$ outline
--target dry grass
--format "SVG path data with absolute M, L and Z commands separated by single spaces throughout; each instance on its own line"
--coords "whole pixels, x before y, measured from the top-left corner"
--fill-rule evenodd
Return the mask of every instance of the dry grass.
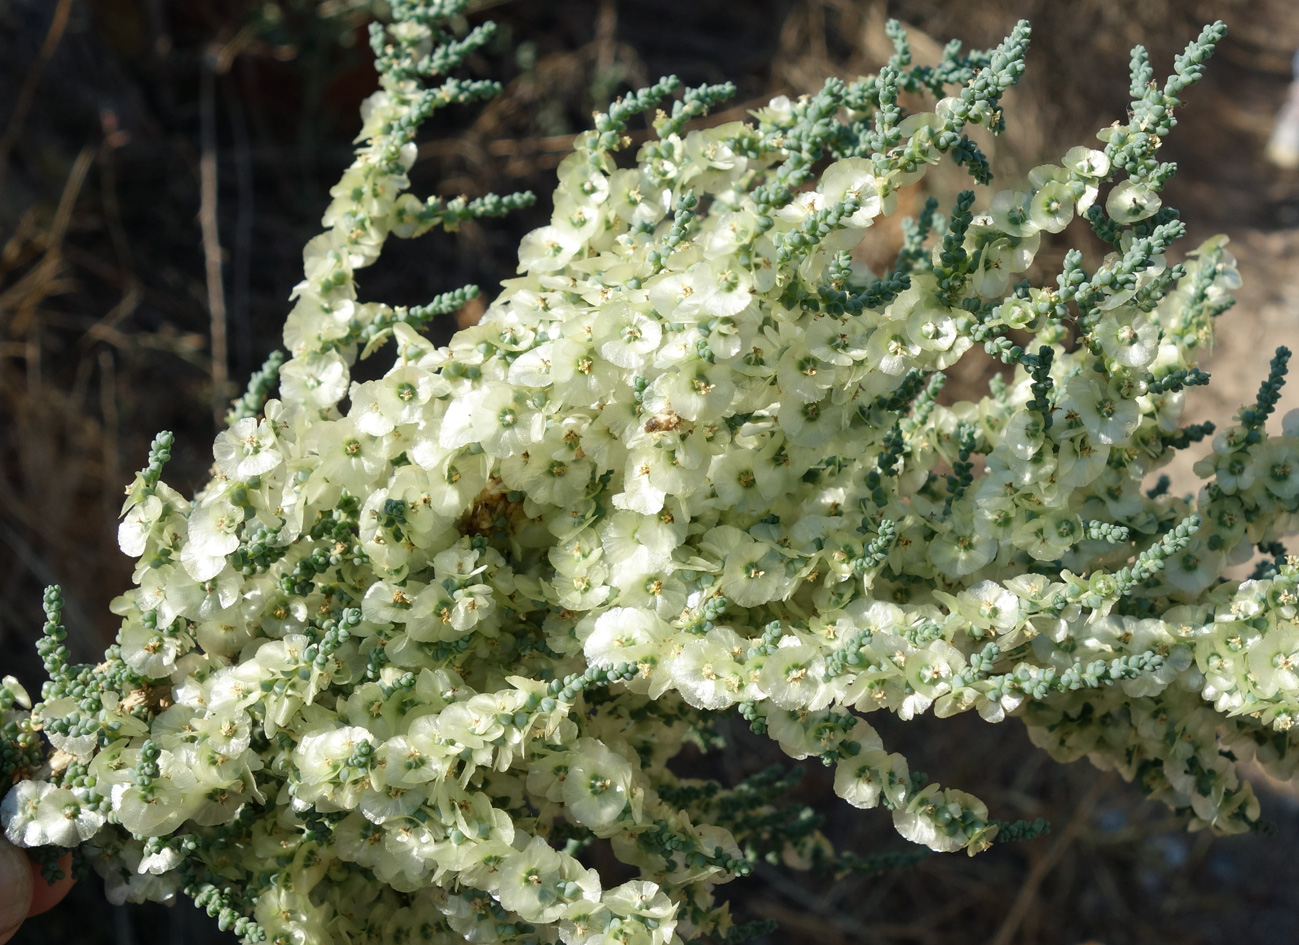
M 250 27 L 260 1 L 187 4 L 179 0 L 61 0 L 53 5 L 0 6 L 0 39 L 14 52 L 0 68 L 0 113 L 0 343 L 0 666 L 35 685 L 39 669 L 32 650 L 42 584 L 63 583 L 75 657 L 90 660 L 113 636 L 108 600 L 129 585 L 129 564 L 115 550 L 115 518 L 122 488 L 158 428 L 179 434 L 169 480 L 188 489 L 205 477 L 215 406 L 273 345 L 300 257 L 356 127 L 355 107 L 373 83 L 361 47 L 344 45 L 352 3 L 338 1 L 331 26 L 295 12 L 279 31 Z M 1006 105 L 1013 128 L 987 149 L 1007 175 L 1057 154 L 1123 113 L 1128 47 L 1144 40 L 1162 69 L 1204 20 L 1223 16 L 1234 29 L 1170 144 L 1185 165 L 1171 196 L 1197 232 L 1226 227 L 1245 248 L 1246 294 L 1216 370 L 1228 382 L 1200 410 L 1218 418 L 1251 393 L 1262 371 L 1259 348 L 1299 338 L 1299 294 L 1289 288 L 1299 237 L 1279 225 L 1284 208 L 1299 206 L 1299 179 L 1266 173 L 1257 155 L 1284 90 L 1299 19 L 1286 0 L 885 2 L 849 0 L 577 0 L 561 5 L 483 1 L 523 53 L 493 52 L 474 68 L 507 79 L 506 93 L 476 116 L 448 115 L 423 142 L 414 175 L 417 192 L 550 191 L 550 173 L 592 110 L 620 90 L 672 71 L 691 84 L 732 78 L 740 88 L 732 118 L 774 94 L 810 92 L 827 76 L 873 72 L 890 52 L 880 26 L 887 15 L 909 23 L 918 59 L 933 58 L 951 35 L 991 45 L 1021 16 L 1035 23 L 1029 75 Z M 1003 819 L 1049 817 L 1057 827 L 1052 837 L 967 859 L 937 856 L 912 869 L 877 877 L 808 877 L 772 868 L 733 888 L 736 915 L 778 917 L 783 928 L 764 942 L 1074 944 L 1084 942 L 1205 944 L 1292 937 L 1296 872 L 1287 852 L 1299 836 L 1294 798 L 1267 792 L 1264 804 L 1283 836 L 1220 841 L 1186 836 L 1128 786 L 1083 766 L 1056 767 L 1032 749 L 1019 729 L 960 719 L 880 726 L 885 736 L 941 781 L 977 791 Z M 413 303 L 470 280 L 489 286 L 511 273 L 518 236 L 546 215 L 544 206 L 502 225 L 465 226 L 459 234 L 392 246 L 361 286 L 370 297 Z M 92 892 L 23 932 L 27 941 L 225 940 L 188 912 L 107 911 Z M 904 848 L 885 820 L 829 806 L 825 771 L 813 767 L 795 799 L 825 808 L 828 834 L 861 853 Z M 770 760 L 740 732 L 735 778 Z M 966 385 L 985 382 L 988 368 L 975 365 Z

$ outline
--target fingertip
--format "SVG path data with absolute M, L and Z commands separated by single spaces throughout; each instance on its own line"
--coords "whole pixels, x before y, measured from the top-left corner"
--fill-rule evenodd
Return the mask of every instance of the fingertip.
M 31 904 L 27 913 L 29 917 L 41 914 L 58 904 L 66 895 L 74 881 L 71 875 L 71 854 L 65 854 L 59 861 L 59 866 L 65 876 L 54 884 L 48 884 L 43 878 L 39 867 L 35 863 L 31 863 L 32 879 L 32 891 Z M 0 945 L 4 942 L 0 940 Z
M 0 833 L 0 945 L 9 941 L 21 925 L 30 907 L 33 886 L 28 866 L 29 861 L 25 853 L 12 845 Z

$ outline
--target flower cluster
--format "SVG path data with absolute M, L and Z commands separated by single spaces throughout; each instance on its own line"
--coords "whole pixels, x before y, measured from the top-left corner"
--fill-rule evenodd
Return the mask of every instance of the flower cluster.
M 17 684 L 5 680 L 5 770 L 23 777 L 3 803 L 7 835 L 23 845 L 79 846 L 118 900 L 190 895 L 247 941 L 670 943 L 727 934 L 731 920 L 713 891 L 769 853 L 808 863 L 837 856 L 806 819 L 781 817 L 769 777 L 729 786 L 680 778 L 667 765 L 686 743 L 716 749 L 715 720 L 732 709 L 789 755 L 833 766 L 835 791 L 854 807 L 888 809 L 901 836 L 940 851 L 986 849 L 1004 828 L 975 796 L 925 781 L 868 724 L 869 713 L 1018 716 L 1052 755 L 1115 767 L 1198 825 L 1233 832 L 1257 822 L 1259 807 L 1235 767 L 1250 758 L 1286 777 L 1294 771 L 1299 710 L 1299 564 L 1278 543 L 1299 515 L 1299 416 L 1267 435 L 1289 352 L 1197 470 L 1207 481 L 1198 497 L 1177 497 L 1147 476 L 1212 428 L 1178 426 L 1181 403 L 1237 277 L 1221 238 L 1175 259 L 1169 249 L 1183 228 L 1158 195 L 1172 168 L 1154 155 L 1223 27 L 1208 26 L 1161 89 L 1140 49 L 1134 54 L 1132 115 L 1010 189 L 958 195 L 948 216 L 928 202 L 890 270 L 873 274 L 852 253 L 935 163 L 951 159 L 987 184 L 990 168 L 966 128 L 1001 129 L 1000 95 L 1022 75 L 1027 23 L 991 52 L 948 50 L 939 66 L 912 67 L 904 36 L 884 71 L 795 101 L 780 97 L 745 121 L 687 130 L 728 88 L 690 89 L 668 109 L 670 79 L 614 104 L 561 165 L 551 221 L 522 240 L 519 269 L 477 324 L 438 348 L 418 328 L 471 295 L 460 290 L 413 309 L 359 301 L 355 273 L 376 260 L 385 241 L 519 206 L 528 195 L 447 202 L 406 192 L 418 122 L 436 107 L 490 92 L 485 83 L 422 84 L 486 41 L 487 26 L 455 40 L 445 24 L 462 3 L 406 0 L 373 35 L 384 88 L 367 102 L 357 159 L 335 189 L 284 330 L 288 357 L 269 360 L 215 442 L 215 477 L 191 502 L 160 480 L 172 439 L 162 435 L 129 492 L 119 538 L 137 562 L 136 587 L 115 602 L 122 633 L 99 666 L 68 666 L 57 589 L 47 594 L 46 687 L 29 720 Z M 1073 249 L 1052 281 L 1026 279 L 1041 245 L 1080 217 L 1112 250 L 1090 265 Z M 978 343 L 1006 367 L 978 401 L 940 400 L 944 372 Z M 630 116 L 660 106 L 654 137 L 631 162 L 615 160 Z M 351 365 L 391 340 L 396 357 L 381 380 L 350 382 Z M 581 857 L 598 840 L 637 877 L 614 885 Z M 1265 553 L 1255 580 L 1226 582 L 1223 572 Z M 904 115 L 900 93 L 931 93 L 933 110 Z M 57 750 L 43 760 L 36 730 Z

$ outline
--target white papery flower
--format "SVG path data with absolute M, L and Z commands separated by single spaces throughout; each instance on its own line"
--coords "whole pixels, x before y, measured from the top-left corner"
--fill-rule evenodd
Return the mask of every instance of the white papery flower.
M 791 444 L 812 449 L 825 446 L 837 436 L 845 432 L 851 420 L 851 408 L 849 404 L 835 404 L 828 398 L 820 401 L 800 402 L 792 399 L 782 401 L 777 416 L 777 422 Z
M 57 789 L 46 781 L 24 780 L 18 782 L 5 796 L 0 805 L 0 819 L 3 823 L 6 837 L 14 845 L 24 847 L 37 847 L 50 842 L 41 815 L 43 798 Z
M 317 784 L 331 780 L 337 776 L 340 770 L 361 742 L 374 743 L 374 736 L 365 728 L 358 726 L 343 726 L 330 730 L 308 734 L 299 741 L 292 754 L 293 763 L 304 784 Z
M 682 527 L 674 527 L 674 523 L 683 523 L 687 516 L 681 515 L 679 499 L 667 501 L 667 507 L 656 514 L 644 515 L 630 511 L 617 511 L 606 519 L 600 533 L 603 550 L 608 559 L 617 562 L 621 572 L 639 575 L 652 573 L 665 566 L 671 559 L 673 551 L 683 542 Z M 663 521 L 667 512 L 668 522 Z M 677 514 L 671 514 L 674 506 Z
M 155 679 L 162 679 L 170 675 L 177 657 L 184 647 L 185 639 L 177 632 L 169 632 L 156 626 L 151 628 L 140 622 L 134 622 L 124 627 L 120 636 L 121 655 L 124 662 L 143 677 Z
M 1094 336 L 1108 355 L 1124 366 L 1131 368 L 1143 368 L 1155 359 L 1159 342 L 1159 327 L 1137 310 L 1107 314 L 1094 328 Z
M 137 868 L 140 873 L 159 874 L 165 874 L 178 867 L 184 860 L 184 852 L 178 847 L 166 844 L 152 853 L 146 853 L 141 859 Z
M 1138 404 L 1096 381 L 1079 375 L 1070 380 L 1058 405 L 1067 418 L 1071 412 L 1076 413 L 1087 430 L 1099 443 L 1107 445 L 1125 441 L 1140 422 L 1141 410 Z
M 1033 196 L 1030 205 L 1030 218 L 1034 226 L 1049 233 L 1058 233 L 1064 230 L 1072 219 L 1075 209 L 1075 204 L 1082 202 L 1073 198 L 1069 184 L 1062 180 L 1051 180 L 1044 183 Z
M 1104 177 L 1108 174 L 1110 167 L 1110 160 L 1103 151 L 1088 148 L 1081 146 L 1075 146 L 1066 153 L 1063 162 L 1064 167 L 1076 175 L 1083 178 L 1099 179 Z
M 866 347 L 866 358 L 879 370 L 888 375 L 903 375 L 910 369 L 922 350 L 922 346 L 911 338 L 904 326 L 893 327 L 881 325 L 869 336 Z
M 658 320 L 625 304 L 608 306 L 602 313 L 601 318 L 595 323 L 591 340 L 599 357 L 620 368 L 636 368 L 651 359 L 662 338 L 662 330 Z
M 193 773 L 176 759 L 171 752 L 163 751 L 157 762 L 162 774 L 146 786 L 118 782 L 112 786 L 111 795 L 113 811 L 122 827 L 134 834 L 143 837 L 163 836 L 174 831 L 202 804 L 203 795 L 195 790 L 199 783 Z
M 928 547 L 929 558 L 941 572 L 959 577 L 975 573 L 993 560 L 997 552 L 998 542 L 990 536 L 977 534 L 970 528 L 957 525 L 947 532 L 935 535 Z
M 1019 623 L 1021 611 L 1019 597 L 995 581 L 985 580 L 968 588 L 961 593 L 958 599 L 959 614 L 974 626 L 1004 632 L 1008 631 Z
M 859 200 L 860 208 L 847 218 L 846 222 L 850 227 L 863 228 L 869 226 L 882 211 L 882 205 L 874 173 L 875 165 L 869 158 L 847 158 L 831 163 L 821 175 L 820 190 L 827 202 L 836 203 L 849 196 Z
M 1105 210 L 1111 219 L 1120 224 L 1129 224 L 1148 218 L 1158 211 L 1163 202 L 1154 190 L 1147 185 L 1140 184 L 1131 180 L 1124 180 L 1115 186 L 1106 200 Z
M 774 704 L 786 709 L 793 709 L 810 705 L 817 701 L 823 685 L 824 663 L 818 648 L 800 642 L 794 637 L 782 638 L 780 647 L 766 659 L 758 676 L 758 684 Z
M 472 438 L 466 442 L 477 442 L 488 455 L 500 458 L 510 456 L 526 449 L 538 440 L 544 432 L 545 417 L 529 404 L 525 395 L 504 385 L 499 385 L 488 390 L 474 400 L 470 409 L 469 430 Z
M 1031 212 L 1031 197 L 1027 193 L 1008 190 L 1003 190 L 994 195 L 990 204 L 989 210 L 994 226 L 1001 232 L 1011 236 L 1024 237 L 1034 234 L 1039 228 L 1033 219 Z
M 123 553 L 131 557 L 139 557 L 145 550 L 150 536 L 154 528 L 162 519 L 166 510 L 162 498 L 155 494 L 146 497 L 127 512 L 118 528 L 118 544 Z
M 594 830 L 598 831 L 614 822 L 626 808 L 634 769 L 630 762 L 595 739 L 581 737 L 575 745 L 569 761 L 567 774 L 563 782 L 562 796 L 577 821 Z
M 793 590 L 786 578 L 784 557 L 768 543 L 755 540 L 741 530 L 732 526 L 720 526 L 709 531 L 701 543 L 701 550 L 707 551 L 723 567 L 718 586 L 726 598 L 742 607 L 752 607 L 788 596 Z
M 599 899 L 601 886 L 595 870 L 584 870 L 574 859 L 554 850 L 540 837 L 534 837 L 523 850 L 506 857 L 499 870 L 499 898 L 501 905 L 533 922 L 550 922 L 559 919 L 570 902 L 581 899 Z
M 741 665 L 734 659 L 735 655 L 724 640 L 716 639 L 717 629 L 709 633 L 708 638 L 690 640 L 673 659 L 669 671 L 672 675 L 674 686 L 689 705 L 703 709 L 718 710 L 734 704 L 743 697 L 745 682 Z
M 393 784 L 382 787 L 373 787 L 362 792 L 357 808 L 371 823 L 382 824 L 396 819 L 409 817 L 421 808 L 427 796 L 425 790 L 418 786 Z
M 270 888 L 258 898 L 254 916 L 261 927 L 265 929 L 269 940 L 279 940 L 295 945 L 307 945 L 328 940 L 330 936 L 327 929 L 331 911 L 324 906 L 313 904 L 306 891 L 283 888 Z
M 1259 470 L 1259 481 L 1268 492 L 1282 501 L 1292 501 L 1299 495 L 1299 444 L 1274 439 L 1267 442 L 1257 453 L 1255 461 Z
M 223 568 L 217 574 L 202 581 L 193 580 L 189 574 L 180 569 L 173 569 L 167 585 L 164 605 L 159 608 L 159 620 L 165 624 L 180 616 L 200 622 L 204 622 L 224 618 L 240 598 L 243 588 L 241 577 L 233 568 L 223 562 Z
M 307 449 L 317 456 L 316 466 L 311 472 L 307 490 L 309 500 L 319 502 L 335 498 L 344 490 L 353 495 L 365 495 L 368 485 L 387 464 L 386 452 L 379 438 L 362 432 L 350 416 L 334 421 L 323 421 L 313 426 L 307 435 Z
M 230 503 L 218 500 L 201 506 L 190 513 L 188 521 L 188 541 L 182 550 L 181 559 L 187 573 L 195 582 L 204 581 L 215 577 L 226 567 L 226 557 L 239 547 L 238 529 L 244 518 L 244 510 Z
M 361 432 L 374 436 L 387 436 L 399 425 L 418 423 L 424 419 L 424 407 L 436 392 L 446 392 L 448 385 L 427 371 L 411 365 L 398 365 L 381 380 L 353 385 L 350 394 L 352 405 L 351 415 Z
M 314 409 L 325 410 L 335 406 L 347 392 L 349 376 L 347 365 L 337 352 L 306 351 L 298 354 L 282 368 L 279 376 L 282 399 L 287 403 L 302 403 Z
M 637 663 L 648 658 L 658 659 L 662 640 L 666 635 L 667 627 L 657 616 L 638 609 L 615 607 L 600 615 L 583 644 L 583 650 L 589 663 L 598 666 L 614 666 L 624 663 Z
M 229 429 L 217 435 L 213 450 L 218 469 L 230 479 L 244 481 L 271 471 L 283 462 L 283 456 L 276 447 L 277 443 L 273 428 L 267 420 L 248 417 L 236 421 Z
M 671 458 L 660 455 L 660 451 L 652 447 L 628 454 L 623 480 L 623 490 L 612 497 L 614 507 L 647 515 L 656 514 L 663 506 L 668 491 L 654 484 L 653 476 L 656 466 L 666 462 L 671 463 Z
M 758 462 L 758 457 L 754 451 L 737 449 L 720 454 L 714 458 L 709 470 L 709 478 L 716 493 L 719 507 L 737 512 L 751 511 L 766 506 L 767 500 L 758 488 L 758 479 L 754 469 Z
M 579 231 L 569 226 L 550 225 L 533 230 L 524 237 L 519 246 L 519 272 L 553 272 L 562 268 L 582 249 L 583 239 Z
M 791 338 L 787 347 L 782 350 L 777 365 L 777 379 L 782 396 L 803 402 L 819 401 L 826 390 L 836 384 L 836 376 L 832 365 L 823 362 L 813 354 L 807 344 L 800 339 Z
M 937 785 L 929 785 L 923 789 L 903 807 L 894 811 L 894 824 L 900 835 L 911 841 L 925 845 L 938 852 L 952 852 L 966 847 L 968 840 L 965 830 L 987 824 L 987 806 L 977 798 L 965 792 L 952 789 L 942 789 Z

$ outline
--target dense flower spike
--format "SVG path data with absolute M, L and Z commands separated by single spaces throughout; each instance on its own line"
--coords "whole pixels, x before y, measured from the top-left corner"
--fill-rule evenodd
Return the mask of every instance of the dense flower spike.
M 1197 366 L 1237 278 L 1222 238 L 1169 261 L 1182 228 L 1157 195 L 1173 168 L 1153 156 L 1222 28 L 1205 29 L 1161 92 L 1143 51 L 1133 55 L 1133 117 L 1007 190 L 961 192 L 944 218 L 935 199 L 909 224 L 895 270 L 870 273 L 852 253 L 931 166 L 950 156 L 983 185 L 991 171 L 966 128 L 1002 129 L 1000 95 L 1021 77 L 1029 29 L 1021 23 L 1000 47 L 913 68 L 904 33 L 890 25 L 897 53 L 879 75 L 768 105 L 747 121 L 686 130 L 730 90 L 697 88 L 662 111 L 635 162 L 615 161 L 631 116 L 669 100 L 672 78 L 614 104 L 561 165 L 551 222 L 523 239 L 519 269 L 477 324 L 439 349 L 417 329 L 472 297 L 472 287 L 411 309 L 358 300 L 356 272 L 376 260 L 386 239 L 504 212 L 529 198 L 420 199 L 406 192 L 418 122 L 437 107 L 486 95 L 489 85 L 451 79 L 425 87 L 491 36 L 486 26 L 455 39 L 449 24 L 463 2 L 403 0 L 372 34 L 384 87 L 366 103 L 359 149 L 310 245 L 284 334 L 287 357 L 268 360 L 214 445 L 214 480 L 190 503 L 159 479 L 173 440 L 164 433 L 129 491 L 120 534 L 138 585 L 115 602 L 122 633 L 99 666 L 68 666 L 58 589 L 49 592 L 42 654 L 51 677 L 35 710 L 13 679 L 0 686 L 4 776 L 21 778 L 3 803 L 4 828 L 15 843 L 80 847 L 118 900 L 189 895 L 247 942 L 470 941 L 663 944 L 738 935 L 713 890 L 773 851 L 806 862 L 832 855 L 812 821 L 776 803 L 787 782 L 766 773 L 732 787 L 677 778 L 666 765 L 686 741 L 715 749 L 714 714 L 734 709 L 794 759 L 814 757 L 835 769 L 835 791 L 856 808 L 887 807 L 901 835 L 936 851 L 977 850 L 1042 829 L 997 822 L 978 798 L 925 780 L 867 724 L 869 713 L 1018 716 L 1052 755 L 1116 768 L 1199 827 L 1245 830 L 1259 810 L 1235 766 L 1250 758 L 1283 777 L 1294 773 L 1299 712 L 1299 565 L 1278 543 L 1299 515 L 1299 415 L 1268 432 L 1289 352 L 1280 352 L 1259 395 L 1196 468 L 1206 485 L 1193 499 L 1142 485 L 1175 451 L 1212 431 L 1177 427 L 1184 388 L 1207 379 Z M 1090 268 L 1076 250 L 1045 286 L 1024 280 L 1044 237 L 1063 231 L 1080 214 L 1115 248 Z M 944 372 L 977 343 L 1009 367 L 979 402 L 940 403 Z M 613 886 L 579 855 L 599 838 L 637 877 Z M 393 341 L 394 363 L 379 381 L 351 382 L 351 365 Z M 900 92 L 933 94 L 933 111 L 905 114 Z M 1259 549 L 1260 580 L 1222 579 Z

